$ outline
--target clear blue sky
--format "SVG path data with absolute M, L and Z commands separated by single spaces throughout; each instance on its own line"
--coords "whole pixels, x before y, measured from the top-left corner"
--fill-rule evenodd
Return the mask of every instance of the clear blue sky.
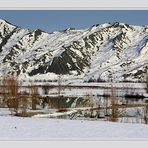
M 99 24 L 106 23 L 111 22 L 109 23 L 117 22 L 121 22 L 133 25 L 148 25 L 148 10 L 0 10 L 0 18 L 6 20 L 11 23 L 21 27 L 24 28 L 36 29 L 38 28 L 48 32 L 63 30 L 67 28 L 71 27 L 79 29 L 87 28 L 95 24 Z

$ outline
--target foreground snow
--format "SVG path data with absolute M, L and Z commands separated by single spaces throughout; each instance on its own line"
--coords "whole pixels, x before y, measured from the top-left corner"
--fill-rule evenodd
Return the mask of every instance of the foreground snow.
M 119 123 L 106 122 L 102 121 L 95 121 L 69 120 L 57 119 L 35 118 L 31 118 L 9 117 L 5 117 L 0 116 L 0 139 L 11 139 L 9 140 L 18 139 L 81 139 L 82 138 L 87 139 L 85 138 L 92 139 L 107 139 L 105 138 L 113 139 L 124 138 L 122 139 L 133 138 L 148 138 L 148 126 L 144 124 Z

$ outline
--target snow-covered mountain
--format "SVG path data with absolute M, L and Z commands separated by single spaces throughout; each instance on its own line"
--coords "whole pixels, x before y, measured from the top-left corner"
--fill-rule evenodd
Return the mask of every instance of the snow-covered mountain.
M 39 29 L 35 30 L 23 29 L 17 26 L 11 24 L 4 20 L 0 20 L 0 76 L 7 73 L 16 75 L 21 78 L 48 79 L 52 79 L 57 78 L 57 75 L 62 74 L 64 78 L 85 81 L 98 81 L 103 80 L 107 81 L 113 79 L 118 81 L 129 80 L 133 81 L 142 80 L 148 64 L 148 26 L 134 26 L 122 23 L 113 23 L 101 24 L 95 25 L 89 28 L 81 30 L 77 30 L 73 28 L 69 28 L 65 30 L 57 32 L 48 33 L 43 31 Z

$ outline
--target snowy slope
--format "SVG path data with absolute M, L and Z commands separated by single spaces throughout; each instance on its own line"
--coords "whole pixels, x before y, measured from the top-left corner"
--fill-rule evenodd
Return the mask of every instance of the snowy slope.
M 52 119 L 31 118 L 9 117 L 4 117 L 0 116 L 0 139 L 2 140 L 7 139 L 11 140 L 18 139 L 16 140 L 35 139 L 41 140 L 52 139 L 75 139 L 79 140 L 82 139 L 80 138 L 89 140 L 98 139 L 117 139 L 115 140 L 121 139 L 146 138 L 148 138 L 148 126 L 144 124 L 118 123 L 109 122 L 103 121 L 88 121 L 74 120 Z
M 12 74 L 17 75 L 21 78 L 46 79 L 56 79 L 58 74 L 62 74 L 69 79 L 74 78 L 79 81 L 95 81 L 104 80 L 108 81 L 114 79 L 118 81 L 127 80 L 135 81 L 144 79 L 144 74 L 146 70 L 146 66 L 148 63 L 148 26 L 136 26 L 128 25 L 123 23 L 119 23 L 95 25 L 89 28 L 82 30 L 77 30 L 73 28 L 69 28 L 65 30 L 57 32 L 48 33 L 43 31 L 39 29 L 35 30 L 23 29 L 11 24 L 4 20 L 0 20 L 0 74 L 8 73 Z

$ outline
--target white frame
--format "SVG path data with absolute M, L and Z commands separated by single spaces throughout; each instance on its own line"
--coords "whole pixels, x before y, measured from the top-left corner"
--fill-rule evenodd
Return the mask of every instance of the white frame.
M 89 9 L 87 8 L 96 9 L 104 8 L 109 9 L 147 9 L 148 5 L 148 1 L 146 0 L 122 0 L 124 1 L 118 0 L 0 0 L 0 8 L 5 9 L 64 9 Z

